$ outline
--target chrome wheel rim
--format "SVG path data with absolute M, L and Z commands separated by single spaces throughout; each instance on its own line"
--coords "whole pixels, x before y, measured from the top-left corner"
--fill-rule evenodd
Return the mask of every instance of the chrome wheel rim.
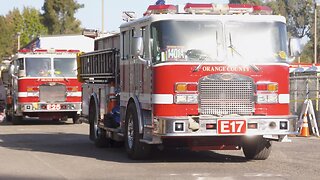
M 131 115 L 130 118 L 128 120 L 127 135 L 127 140 L 128 146 L 131 150 L 133 146 L 134 127 L 133 129 L 133 119 Z

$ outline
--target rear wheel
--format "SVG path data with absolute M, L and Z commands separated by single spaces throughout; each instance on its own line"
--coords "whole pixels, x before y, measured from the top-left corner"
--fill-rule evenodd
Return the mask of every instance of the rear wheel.
M 12 115 L 6 114 L 5 120 L 8 122 L 11 122 L 12 120 Z
M 98 113 L 94 104 L 91 104 L 90 107 L 91 107 L 89 111 L 89 116 L 90 134 L 90 139 L 94 141 L 94 144 L 98 147 L 109 147 L 110 145 L 111 140 L 110 139 L 106 137 L 106 131 L 98 126 Z
M 81 117 L 80 119 L 79 115 L 74 115 L 72 118 L 74 124 L 81 124 L 82 122 Z
M 23 117 L 21 116 L 15 116 L 13 115 L 11 119 L 13 125 L 18 125 L 22 124 L 22 121 Z
M 243 143 L 243 150 L 245 157 L 249 160 L 264 160 L 268 158 L 271 152 L 272 146 L 272 142 L 268 140 L 267 140 L 261 136 L 257 136 L 259 137 L 246 138 Z
M 12 120 L 12 106 L 11 105 L 7 105 L 6 108 L 5 112 L 6 116 L 6 121 L 11 122 Z
M 129 158 L 134 159 L 144 159 L 148 157 L 149 157 L 151 149 L 149 144 L 142 143 L 140 141 L 144 135 L 140 134 L 139 133 L 139 128 L 137 112 L 135 105 L 132 102 L 128 107 L 126 118 L 125 127 L 125 147 Z

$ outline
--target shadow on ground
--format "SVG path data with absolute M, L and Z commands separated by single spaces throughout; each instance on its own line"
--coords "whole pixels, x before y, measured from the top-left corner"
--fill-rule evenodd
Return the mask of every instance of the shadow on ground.
M 75 156 L 79 156 L 89 158 L 93 158 L 101 160 L 125 163 L 147 163 L 170 162 L 233 162 L 239 162 L 237 163 L 246 162 L 246 159 L 242 156 L 221 154 L 216 152 L 210 151 L 195 152 L 184 149 L 166 149 L 161 151 L 155 148 L 151 157 L 147 160 L 141 160 L 137 161 L 128 159 L 125 150 L 123 146 L 108 148 L 97 148 L 89 139 L 87 134 L 80 134 L 56 132 L 50 133 L 46 132 L 39 132 L 32 134 L 25 133 L 23 134 L 0 134 L 0 146 L 11 149 L 23 151 L 33 151 L 49 153 L 60 154 Z M 36 126 L 49 125 L 56 126 L 56 128 L 73 125 L 72 123 L 64 122 L 45 121 L 35 120 L 28 121 L 24 121 L 24 125 L 18 127 L 28 128 L 31 125 L 38 125 Z M 12 126 L 10 122 L 1 123 L 1 126 Z

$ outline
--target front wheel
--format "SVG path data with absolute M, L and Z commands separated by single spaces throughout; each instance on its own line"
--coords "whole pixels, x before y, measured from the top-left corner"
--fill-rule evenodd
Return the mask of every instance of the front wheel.
M 242 146 L 245 157 L 249 160 L 264 160 L 268 158 L 271 152 L 272 146 L 272 142 L 266 139 L 261 136 L 257 136 L 259 137 L 253 137 L 251 138 L 249 137 L 245 139 Z
M 146 144 L 140 142 L 140 139 L 142 139 L 143 134 L 139 134 L 139 128 L 137 111 L 134 103 L 130 103 L 128 107 L 127 112 L 125 126 L 125 147 L 129 158 L 134 159 L 144 159 L 148 157 L 149 157 L 151 150 L 150 145 Z

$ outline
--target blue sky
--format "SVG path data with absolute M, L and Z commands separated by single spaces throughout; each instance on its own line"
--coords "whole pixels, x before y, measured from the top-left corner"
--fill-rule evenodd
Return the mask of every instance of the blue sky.
M 118 31 L 118 28 L 122 22 L 122 11 L 132 11 L 136 12 L 138 18 L 142 15 L 145 11 L 149 5 L 153 4 L 157 1 L 155 0 L 104 0 L 104 31 Z M 101 5 L 102 0 L 77 0 L 78 3 L 84 4 L 85 7 L 81 9 L 76 13 L 76 17 L 82 22 L 82 27 L 92 29 L 96 29 L 101 30 L 102 18 L 102 9 Z M 5 15 L 11 10 L 15 7 L 22 10 L 24 6 L 25 7 L 33 7 L 41 11 L 41 7 L 43 6 L 44 0 L 1 0 L 0 15 Z M 196 3 L 227 3 L 229 0 L 166 0 L 166 4 L 183 5 L 189 2 Z

